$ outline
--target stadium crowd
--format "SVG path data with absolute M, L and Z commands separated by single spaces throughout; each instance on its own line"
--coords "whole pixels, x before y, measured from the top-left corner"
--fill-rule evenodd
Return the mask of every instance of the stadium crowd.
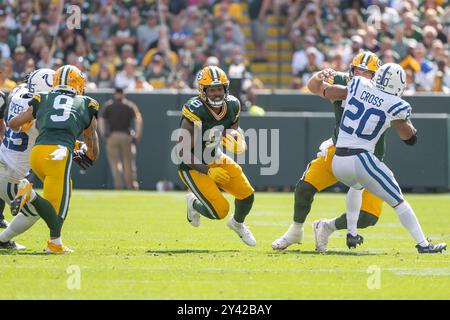
M 251 0 L 243 1 L 221 0 L 121 0 L 65 1 L 62 9 L 59 0 L 11 0 L 0 2 L 0 89 L 11 89 L 32 69 L 46 67 L 56 68 L 66 63 L 76 65 L 88 75 L 89 88 L 120 88 L 148 90 L 163 88 L 194 88 L 196 73 L 207 63 L 218 64 L 227 71 L 230 65 L 246 64 L 248 69 L 251 62 L 269 63 L 265 57 L 264 38 L 268 24 L 266 18 L 269 14 L 280 15 L 279 23 L 285 32 L 280 36 L 291 40 L 293 88 L 303 89 L 306 78 L 314 72 L 328 66 L 338 70 L 346 70 L 352 57 L 362 48 L 378 53 L 384 62 L 398 61 L 408 73 L 408 94 L 418 91 L 450 91 L 450 6 L 448 0 L 354 0 Z M 246 55 L 246 41 L 254 41 L 256 54 L 251 61 Z M 245 38 L 243 30 L 244 15 L 250 18 L 251 39 Z M 81 8 L 80 22 L 75 17 L 72 4 Z M 253 79 L 251 84 L 261 88 L 262 84 Z

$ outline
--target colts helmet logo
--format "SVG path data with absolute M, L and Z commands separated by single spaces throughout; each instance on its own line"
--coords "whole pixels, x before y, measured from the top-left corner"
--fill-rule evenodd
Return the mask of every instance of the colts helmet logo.
M 47 74 L 46 73 L 43 77 L 44 80 L 46 84 L 50 87 L 52 87 L 52 82 L 51 84 L 48 80 L 49 75 Z

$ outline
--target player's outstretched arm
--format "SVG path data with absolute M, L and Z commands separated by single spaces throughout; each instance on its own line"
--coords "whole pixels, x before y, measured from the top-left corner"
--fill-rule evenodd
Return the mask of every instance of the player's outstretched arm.
M 8 122 L 8 127 L 12 130 L 16 132 L 20 131 L 23 124 L 34 120 L 35 118 L 33 114 L 33 106 L 29 106 L 29 107 L 26 111 L 22 112 L 13 118 Z
M 345 100 L 347 96 L 347 87 L 340 85 L 334 85 L 329 83 L 331 79 L 336 75 L 336 71 L 330 68 L 327 68 L 316 73 L 311 77 L 307 84 L 308 89 L 314 94 L 323 98 L 334 101 Z
M 396 129 L 397 133 L 402 141 L 409 145 L 414 145 L 417 141 L 417 131 L 413 125 L 410 120 L 392 120 L 391 125 Z
M 86 144 L 88 148 L 86 152 L 86 154 L 90 159 L 94 161 L 98 159 L 99 155 L 99 141 L 97 133 L 97 119 L 93 116 L 90 126 L 83 131 L 83 135 L 84 141 Z

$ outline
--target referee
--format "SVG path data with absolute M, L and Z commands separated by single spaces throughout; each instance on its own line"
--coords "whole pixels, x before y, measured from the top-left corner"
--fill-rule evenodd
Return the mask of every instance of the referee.
M 115 189 L 139 189 L 139 185 L 137 180 L 136 159 L 136 144 L 140 141 L 142 134 L 143 122 L 141 114 L 136 104 L 126 98 L 122 88 L 116 88 L 113 99 L 106 102 L 100 115 L 99 122 L 99 131 L 101 135 L 106 141 L 106 148 L 108 161 L 113 175 Z

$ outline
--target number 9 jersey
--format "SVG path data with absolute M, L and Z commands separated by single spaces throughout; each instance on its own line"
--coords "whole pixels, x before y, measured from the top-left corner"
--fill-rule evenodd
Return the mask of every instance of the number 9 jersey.
M 60 145 L 69 148 L 72 152 L 75 146 L 75 141 L 84 129 L 88 128 L 91 123 L 93 117 L 97 117 L 99 106 L 97 101 L 87 96 L 75 95 L 69 92 L 59 90 L 46 93 L 35 94 L 29 103 L 33 108 L 33 116 L 37 119 L 39 130 L 39 135 L 36 141 L 36 145 Z
M 354 77 L 348 84 L 348 92 L 346 100 L 344 104 L 344 112 L 341 120 L 339 133 L 336 148 L 362 149 L 374 153 L 375 147 L 382 134 L 391 126 L 391 121 L 396 120 L 409 120 L 411 113 L 411 105 L 399 97 L 382 91 L 376 88 L 371 80 L 361 77 Z
M 14 180 L 18 181 L 26 176 L 30 170 L 29 159 L 31 150 L 35 143 L 37 137 L 39 133 L 34 122 L 33 122 L 30 128 L 24 132 L 13 132 L 10 128 L 6 128 L 5 134 L 0 149 L 0 162 L 3 162 L 8 167 L 8 176 Z M 29 106 L 28 104 L 33 95 L 25 86 L 19 86 L 10 93 L 12 94 L 7 111 L 7 119 L 8 121 L 22 112 L 27 110 Z

